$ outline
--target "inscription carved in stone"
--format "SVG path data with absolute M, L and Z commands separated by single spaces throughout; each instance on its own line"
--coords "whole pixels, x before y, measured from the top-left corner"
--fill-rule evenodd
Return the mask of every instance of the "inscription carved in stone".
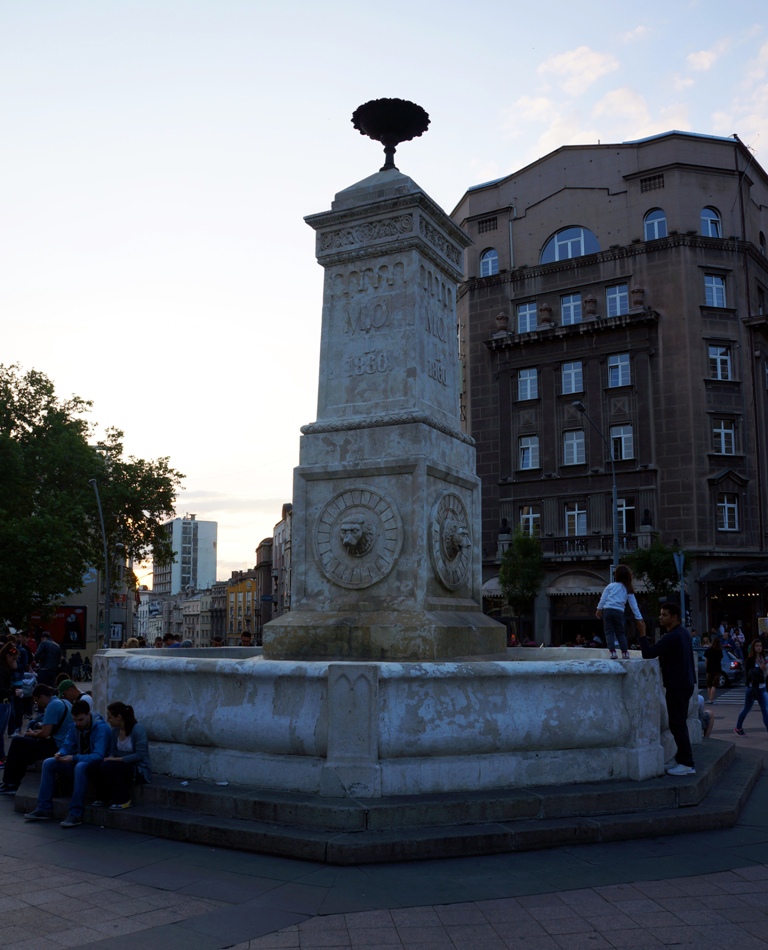
M 431 522 L 431 544 L 430 549 L 434 568 L 442 584 L 450 590 L 454 590 L 467 580 L 472 559 L 471 553 L 472 541 L 471 532 L 466 508 L 461 498 L 453 492 L 447 491 L 440 495 L 433 508 Z
M 325 251 L 362 244 L 367 244 L 377 240 L 399 236 L 411 232 L 413 228 L 413 215 L 408 214 L 378 221 L 364 222 L 354 227 L 324 233 L 320 239 L 321 248 Z
M 347 489 L 333 497 L 322 509 L 314 533 L 315 556 L 322 571 L 328 579 L 342 587 L 356 589 L 368 587 L 383 579 L 390 573 L 400 553 L 403 535 L 401 518 L 393 502 L 380 491 L 364 487 Z

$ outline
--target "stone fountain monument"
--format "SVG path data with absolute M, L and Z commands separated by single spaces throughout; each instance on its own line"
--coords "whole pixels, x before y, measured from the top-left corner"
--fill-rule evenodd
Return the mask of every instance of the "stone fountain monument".
M 394 167 L 395 145 L 425 132 L 430 119 L 418 105 L 396 99 L 367 102 L 352 116 L 356 129 L 385 143 L 387 159 L 382 170 L 337 194 L 330 210 L 304 219 L 317 232 L 316 255 L 325 271 L 317 421 L 302 428 L 300 463 L 293 478 L 292 611 L 265 626 L 264 655 L 268 659 L 426 661 L 486 656 L 503 659 L 506 649 L 506 628 L 481 613 L 480 484 L 476 475 L 474 443 L 460 429 L 456 291 L 462 276 L 462 252 L 471 241 L 414 181 Z
M 265 626 L 263 655 L 257 650 L 103 651 L 96 657 L 95 696 L 99 710 L 116 698 L 131 703 L 150 732 L 155 769 L 173 776 L 251 786 L 256 797 L 270 791 L 356 800 L 627 779 L 639 780 L 662 774 L 671 749 L 657 663 L 608 660 L 604 651 L 506 649 L 504 628 L 481 613 L 480 491 L 473 442 L 460 430 L 456 292 L 468 238 L 414 181 L 393 166 L 395 145 L 424 133 L 430 120 L 419 106 L 399 100 L 378 100 L 361 106 L 352 117 L 357 130 L 383 142 L 387 159 L 381 170 L 337 194 L 330 210 L 306 218 L 317 234 L 317 257 L 325 272 L 317 420 L 304 428 L 293 496 L 292 611 Z

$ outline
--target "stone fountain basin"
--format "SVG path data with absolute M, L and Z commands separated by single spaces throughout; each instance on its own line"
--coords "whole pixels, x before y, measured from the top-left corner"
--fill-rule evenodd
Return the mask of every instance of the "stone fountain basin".
M 266 789 L 366 798 L 628 779 L 640 781 L 662 774 L 664 762 L 673 752 L 657 661 L 607 659 L 607 652 L 552 648 L 510 650 L 507 660 L 415 663 L 383 662 L 310 662 L 265 660 L 257 650 L 103 650 L 95 656 L 94 693 L 99 710 L 116 699 L 130 704 L 149 733 L 154 770 L 181 778 L 241 784 Z M 693 702 L 689 726 L 694 742 L 701 739 Z

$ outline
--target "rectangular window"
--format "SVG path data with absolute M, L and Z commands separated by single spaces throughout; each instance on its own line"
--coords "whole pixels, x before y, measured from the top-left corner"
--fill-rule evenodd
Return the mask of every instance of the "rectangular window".
M 717 497 L 717 529 L 721 531 L 739 531 L 739 524 L 738 497 L 735 493 L 719 493 Z
M 518 370 L 517 396 L 518 400 L 529 400 L 538 398 L 538 374 L 537 369 L 532 368 Z
M 480 234 L 497 230 L 497 217 L 491 217 L 478 221 L 478 233 Z
M 531 302 L 517 305 L 517 333 L 526 333 L 535 330 L 537 326 L 537 307 L 535 302 Z
M 729 380 L 733 378 L 732 374 L 731 349 L 729 346 L 714 345 L 709 345 L 708 349 L 709 359 L 709 378 L 720 380 Z
M 582 319 L 582 311 L 581 294 L 571 294 L 569 295 L 561 296 L 561 321 L 562 325 L 570 325 L 580 323 Z
M 608 357 L 608 387 L 613 388 L 630 385 L 631 383 L 630 363 L 629 354 L 616 354 Z
M 520 527 L 523 534 L 530 536 L 540 536 L 540 508 L 537 506 L 522 506 L 520 509 Z
M 613 460 L 622 460 L 634 458 L 633 427 L 630 425 L 621 425 L 610 427 L 610 441 Z
M 561 372 L 562 392 L 565 394 L 583 392 L 583 370 L 581 361 L 576 361 L 562 364 Z
M 587 523 L 586 508 L 581 507 L 579 502 L 574 502 L 565 504 L 565 533 L 567 537 L 584 536 L 587 532 Z
M 535 469 L 539 467 L 539 441 L 538 436 L 527 436 L 518 438 L 518 444 L 519 452 L 518 456 L 519 464 L 519 469 Z
M 621 284 L 606 288 L 606 305 L 607 315 L 609 318 L 614 317 L 628 313 L 629 309 L 628 284 Z
M 664 188 L 664 175 L 662 174 L 652 176 L 640 179 L 640 183 L 641 193 L 645 193 L 650 191 L 662 189 Z
M 563 433 L 563 465 L 583 464 L 585 461 L 585 439 L 583 430 L 568 430 Z
M 712 307 L 722 308 L 726 306 L 725 279 L 717 275 L 705 275 L 705 302 L 707 306 Z
M 713 452 L 717 454 L 730 455 L 735 454 L 735 424 L 733 420 L 715 419 L 712 424 L 713 446 Z
M 635 533 L 636 528 L 635 511 L 634 498 L 619 498 L 617 501 L 618 527 L 621 534 Z

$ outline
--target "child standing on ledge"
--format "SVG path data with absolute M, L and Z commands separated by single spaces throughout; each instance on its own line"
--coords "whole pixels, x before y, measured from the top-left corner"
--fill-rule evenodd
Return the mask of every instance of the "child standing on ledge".
M 641 637 L 645 635 L 645 625 L 638 607 L 634 592 L 632 572 L 626 565 L 617 565 L 614 574 L 614 581 L 607 585 L 600 599 L 596 613 L 597 618 L 603 620 L 606 643 L 610 650 L 610 659 L 617 659 L 616 647 L 621 646 L 623 660 L 629 658 L 625 629 L 625 609 L 628 602 L 637 621 L 637 628 Z

